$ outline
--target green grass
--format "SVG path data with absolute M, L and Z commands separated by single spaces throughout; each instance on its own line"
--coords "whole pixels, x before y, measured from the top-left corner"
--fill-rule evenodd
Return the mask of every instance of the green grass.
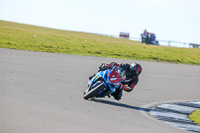
M 0 47 L 3 48 L 15 49 L 35 51 L 50 52 L 55 53 L 72 54 L 79 55 L 96 56 L 107 57 L 128 59 L 139 60 L 153 61 L 166 62 L 186 64 L 200 65 L 200 49 L 175 48 L 169 47 L 163 47 L 159 46 L 147 45 L 141 43 L 137 41 L 134 41 L 99 35 L 87 33 L 59 30 L 29 25 L 21 24 L 10 22 L 4 21 L 0 21 Z
M 200 109 L 193 112 L 193 113 L 189 115 L 189 118 L 197 124 L 200 125 Z

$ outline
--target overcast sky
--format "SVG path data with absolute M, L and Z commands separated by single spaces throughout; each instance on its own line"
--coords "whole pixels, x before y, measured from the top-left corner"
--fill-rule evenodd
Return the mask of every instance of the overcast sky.
M 156 34 L 158 40 L 168 40 L 185 42 L 190 43 L 196 43 L 200 44 L 200 0 L 0 0 L 0 20 L 4 20 L 23 23 L 54 28 L 59 29 L 67 30 L 80 31 L 113 35 L 117 35 L 121 32 L 129 32 L 131 37 L 140 37 L 140 35 L 145 29 Z

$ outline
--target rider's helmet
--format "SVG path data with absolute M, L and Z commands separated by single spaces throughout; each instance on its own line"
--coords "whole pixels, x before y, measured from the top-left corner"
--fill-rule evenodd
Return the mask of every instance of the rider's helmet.
M 130 73 L 135 76 L 139 76 L 142 71 L 142 68 L 140 64 L 136 63 L 132 63 L 130 67 Z

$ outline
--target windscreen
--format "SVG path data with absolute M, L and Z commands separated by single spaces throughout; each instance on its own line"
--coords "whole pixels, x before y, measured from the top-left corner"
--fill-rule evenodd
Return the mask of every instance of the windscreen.
M 119 67 L 117 67 L 116 70 L 117 73 L 119 74 L 120 78 L 125 78 L 126 76 L 125 70 Z

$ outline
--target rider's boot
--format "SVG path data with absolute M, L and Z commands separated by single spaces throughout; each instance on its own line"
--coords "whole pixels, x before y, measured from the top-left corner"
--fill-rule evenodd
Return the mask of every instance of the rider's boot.
M 122 89 L 121 88 L 117 88 L 115 92 L 111 94 L 116 100 L 120 100 L 122 96 Z

